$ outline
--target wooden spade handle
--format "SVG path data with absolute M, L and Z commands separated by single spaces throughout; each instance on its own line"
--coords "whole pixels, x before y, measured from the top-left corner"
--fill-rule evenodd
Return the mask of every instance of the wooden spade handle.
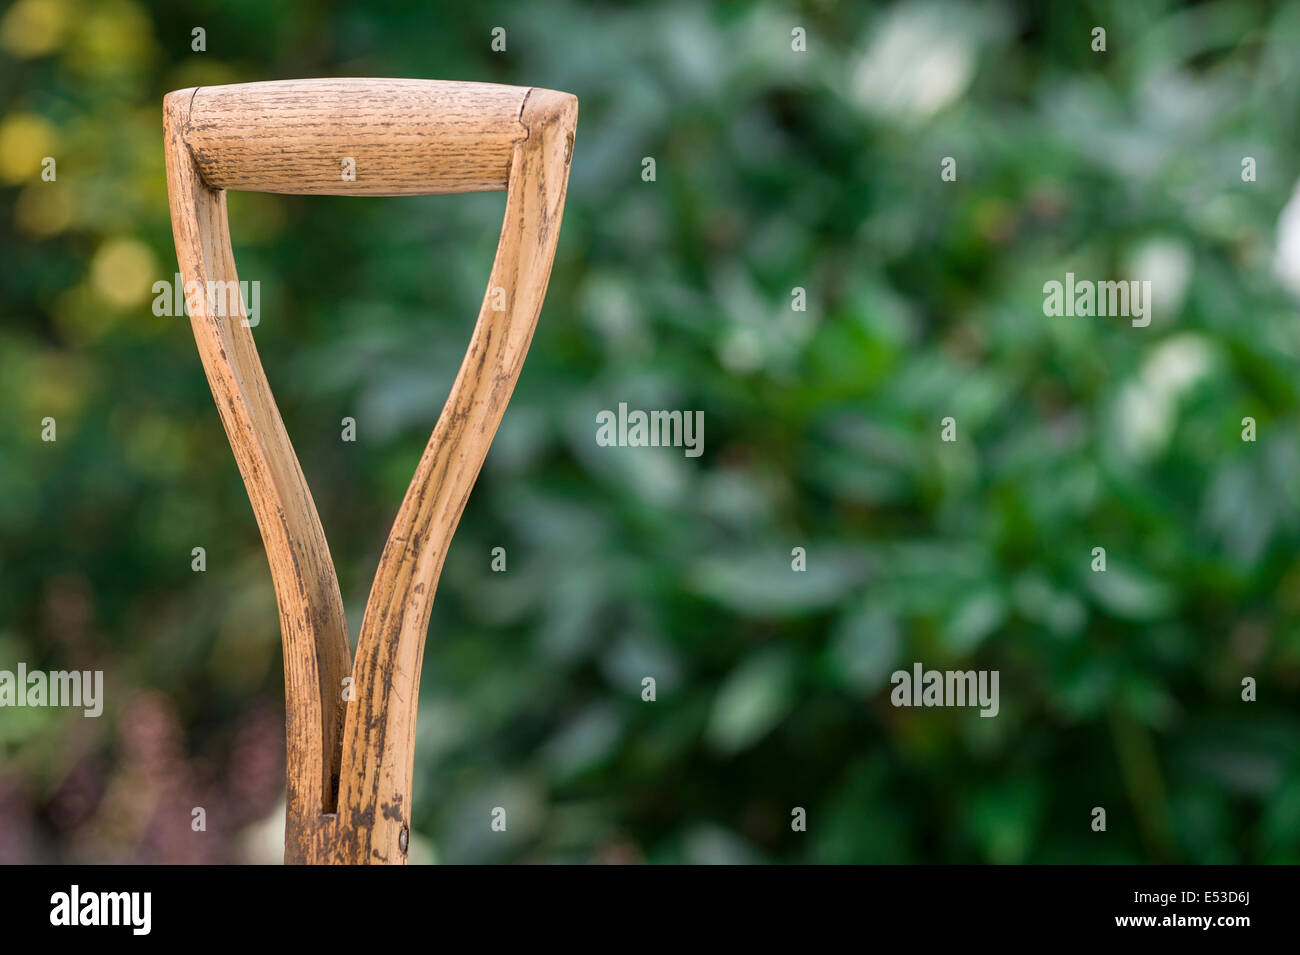
M 576 124 L 577 98 L 545 89 L 410 80 L 303 80 L 176 91 L 164 98 L 165 153 L 173 229 L 191 323 L 202 362 L 263 538 L 277 595 L 285 663 L 287 765 L 286 862 L 405 863 L 408 850 L 416 712 L 423 651 L 433 597 L 450 541 L 517 380 L 540 313 L 558 238 Z M 188 290 L 238 287 L 224 197 L 226 189 L 369 195 L 478 191 L 506 187 L 509 193 L 497 251 L 470 344 L 383 550 L 352 660 L 336 573 L 314 503 L 270 390 L 238 295 L 232 311 Z M 341 159 L 355 159 L 356 181 L 340 176 Z
M 504 190 L 515 145 L 530 135 L 521 115 L 531 88 L 491 84 L 401 79 L 307 79 L 206 87 L 193 90 L 184 137 L 205 182 L 215 188 L 270 192 L 352 195 L 406 195 Z M 354 179 L 343 175 L 350 161 Z

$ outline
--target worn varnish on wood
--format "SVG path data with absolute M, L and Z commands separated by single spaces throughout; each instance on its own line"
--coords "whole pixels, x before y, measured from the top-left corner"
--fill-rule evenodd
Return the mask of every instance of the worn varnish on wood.
M 320 79 L 205 87 L 170 92 L 164 99 L 166 162 L 173 231 L 192 325 L 203 366 L 248 493 L 270 562 L 281 622 L 286 689 L 288 795 L 285 860 L 310 863 L 405 863 L 407 854 L 418 686 L 429 613 L 447 548 L 515 385 L 539 316 L 558 239 L 577 115 L 576 97 L 548 90 L 487 84 L 387 79 Z M 187 291 L 237 281 L 226 212 L 225 189 L 340 195 L 403 195 L 482 191 L 508 188 L 505 217 L 483 304 L 463 362 L 390 532 L 365 611 L 355 661 L 351 657 L 338 581 L 314 503 L 266 379 L 240 302 L 234 315 Z M 344 701 L 344 679 L 352 676 L 351 702 Z M 356 179 L 343 177 L 345 159 L 351 159 Z

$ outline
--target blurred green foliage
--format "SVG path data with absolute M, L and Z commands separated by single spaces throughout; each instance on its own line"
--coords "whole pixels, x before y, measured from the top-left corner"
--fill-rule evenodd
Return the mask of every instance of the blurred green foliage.
M 151 285 L 175 272 L 162 162 L 160 98 L 184 86 L 309 76 L 410 76 L 536 85 L 575 92 L 581 103 L 568 205 L 546 305 L 522 378 L 449 554 L 429 630 L 417 747 L 416 856 L 447 861 L 1300 862 L 1300 339 L 1296 319 L 1300 205 L 1284 212 L 1300 173 L 1300 6 L 1259 2 L 1018 4 L 834 3 L 480 4 L 18 0 L 0 16 L 0 409 L 0 667 L 104 668 L 109 699 L 98 722 L 57 710 L 0 710 L 0 860 L 194 861 L 276 857 L 249 834 L 275 822 L 283 756 L 279 633 L 270 577 L 254 521 L 184 319 L 153 316 Z M 355 638 L 378 553 L 464 350 L 492 260 L 504 196 L 365 199 L 230 195 L 239 277 L 262 283 L 258 346 L 329 535 Z M 1001 713 L 890 707 L 888 675 L 910 665 L 1001 671 Z M 1042 285 L 1071 271 L 1083 278 L 1152 279 L 1154 322 L 1044 317 Z M 628 406 L 705 411 L 705 453 L 595 445 L 596 412 Z M 208 807 L 209 833 L 190 832 L 191 806 Z M 489 831 L 492 806 L 508 808 L 508 832 Z M 1090 831 L 1092 806 L 1107 808 L 1108 832 Z M 342 417 L 356 417 L 358 441 L 339 441 Z M 1258 679 L 1258 703 L 1240 700 L 1244 676 Z M 808 832 L 791 832 L 791 808 L 807 809 Z M 495 546 L 507 548 L 507 573 L 489 571 Z M 658 701 L 641 701 L 642 677 L 658 679 Z M 939 440 L 943 417 L 957 419 L 958 441 Z M 207 548 L 207 572 L 190 571 L 194 546 Z M 40 180 L 43 156 L 57 158 L 57 181 Z M 57 419 L 57 442 L 40 441 L 43 417 Z M 490 50 L 492 27 L 506 27 L 507 51 Z M 791 572 L 792 548 L 806 548 L 807 572 Z M 957 181 L 940 180 L 943 156 L 957 160 Z M 1257 419 L 1258 441 L 1241 440 L 1243 417 Z M 1107 549 L 1107 572 L 1089 570 L 1096 546 Z M 791 50 L 793 27 L 807 30 L 807 53 Z M 808 311 L 791 310 L 792 288 L 806 289 Z

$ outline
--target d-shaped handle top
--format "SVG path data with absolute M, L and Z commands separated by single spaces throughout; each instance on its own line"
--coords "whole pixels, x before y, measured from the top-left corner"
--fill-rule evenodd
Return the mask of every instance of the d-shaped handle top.
M 529 98 L 545 98 L 560 110 L 577 101 L 571 94 L 499 84 L 410 79 L 340 78 L 273 81 L 178 90 L 166 98 L 186 116 L 181 133 L 204 182 L 212 188 L 283 193 L 379 196 L 494 191 L 506 188 L 514 145 L 530 137 L 523 118 Z
M 209 306 L 210 293 L 186 302 L 199 353 L 265 543 L 280 612 L 286 688 L 286 862 L 405 862 L 408 848 L 419 681 L 432 601 L 451 540 L 524 363 L 545 295 L 560 229 L 577 117 L 577 97 L 540 88 L 404 79 L 319 79 L 194 88 L 167 94 L 164 104 L 164 136 L 169 198 L 178 259 L 187 288 L 239 288 L 227 217 L 227 189 L 351 195 L 403 195 L 508 189 L 502 226 L 485 296 L 468 349 L 385 544 L 352 656 L 337 576 L 314 503 L 267 381 L 238 294 L 232 309 Z

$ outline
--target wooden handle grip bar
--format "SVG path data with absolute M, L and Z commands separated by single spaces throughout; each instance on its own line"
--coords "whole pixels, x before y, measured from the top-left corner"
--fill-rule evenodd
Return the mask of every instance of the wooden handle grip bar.
M 531 89 L 501 85 L 401 79 L 322 79 L 267 82 L 194 89 L 184 136 L 204 181 L 214 188 L 290 193 L 366 195 L 406 195 L 504 190 L 515 145 L 530 136 L 521 116 Z M 350 161 L 356 178 L 344 178 L 340 169 Z
M 558 239 L 577 115 L 574 96 L 544 89 L 420 80 L 321 79 L 178 90 L 164 97 L 165 150 L 173 232 L 199 354 L 252 505 L 270 563 L 281 623 L 286 687 L 287 793 L 285 860 L 310 863 L 405 863 L 408 850 L 415 726 L 421 664 L 431 605 L 448 546 L 519 375 L 540 312 Z M 277 409 L 238 296 L 228 298 L 188 292 L 238 287 L 227 218 L 225 189 L 317 194 L 390 195 L 479 191 L 508 188 L 505 216 L 485 295 L 470 344 L 383 550 L 352 659 L 336 573 L 311 494 Z

